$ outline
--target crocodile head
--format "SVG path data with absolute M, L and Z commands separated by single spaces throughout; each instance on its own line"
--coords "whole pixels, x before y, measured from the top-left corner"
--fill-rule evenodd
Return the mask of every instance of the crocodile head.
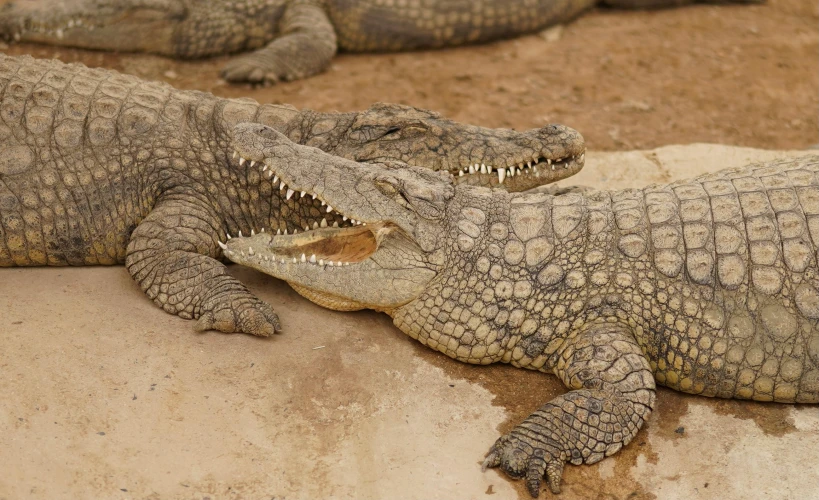
M 176 0 L 134 0 L 127 2 L 115 0 L 74 0 L 66 2 L 39 2 L 28 0 L 17 0 L 0 6 L 0 38 L 42 43 L 50 43 L 87 48 L 101 48 L 131 52 L 144 51 L 168 54 L 172 52 L 175 42 L 175 26 L 187 16 L 187 9 L 182 1 Z
M 449 173 L 457 184 L 467 184 L 506 188 L 510 191 L 521 191 L 556 181 L 576 174 L 583 167 L 585 147 L 583 137 L 573 129 L 560 125 L 549 125 L 542 128 L 519 132 L 508 129 L 495 129 L 463 124 L 443 118 L 435 112 L 397 104 L 376 103 L 365 111 L 353 113 L 323 113 L 307 111 L 296 114 L 286 131 L 287 135 L 296 142 L 317 147 L 332 154 L 360 162 L 380 162 L 395 161 Z M 237 150 L 250 147 L 257 138 L 248 134 L 235 137 Z M 250 144 L 242 143 L 242 138 L 251 140 Z
M 324 224 L 311 230 L 294 234 L 259 233 L 253 236 L 229 239 L 223 248 L 227 257 L 237 263 L 254 268 L 287 281 L 300 293 L 318 304 L 337 310 L 375 309 L 389 312 L 419 297 L 431 281 L 442 272 L 450 256 L 449 246 L 453 229 L 452 210 L 459 210 L 458 196 L 479 196 L 486 200 L 513 196 L 503 191 L 465 185 L 456 185 L 450 174 L 396 162 L 358 163 L 325 153 L 317 149 L 294 144 L 272 129 L 250 124 L 237 125 L 236 134 L 248 134 L 256 137 L 257 146 L 240 149 L 239 153 L 249 160 L 263 163 L 293 190 L 315 196 L 328 213 L 339 216 L 332 225 Z

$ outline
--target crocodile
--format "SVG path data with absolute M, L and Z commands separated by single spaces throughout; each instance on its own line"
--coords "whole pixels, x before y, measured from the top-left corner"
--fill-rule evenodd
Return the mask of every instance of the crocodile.
M 196 328 L 269 335 L 279 329 L 279 320 L 270 306 L 253 296 L 239 281 L 227 274 L 218 240 L 263 227 L 287 233 L 351 222 L 316 199 L 296 190 L 261 165 L 234 158 L 233 126 L 246 121 L 273 127 L 295 140 L 354 161 L 398 160 L 426 165 L 462 183 L 475 183 L 521 189 L 572 175 L 583 166 L 583 138 L 571 128 L 555 125 L 524 132 L 464 125 L 444 119 L 435 113 L 400 105 L 378 104 L 363 112 L 325 113 L 279 105 L 260 104 L 250 99 L 221 99 L 207 93 L 177 90 L 164 83 L 146 82 L 132 76 L 53 61 L 0 55 L 0 267 L 52 265 L 125 265 L 146 295 L 166 311 L 198 322 Z
M 304 78 L 325 71 L 338 50 L 360 52 L 417 50 L 486 42 L 533 32 L 568 21 L 598 5 L 628 8 L 648 8 L 685 5 L 707 0 L 279 0 L 239 0 L 228 2 L 201 0 L 13 0 L 0 7 L 0 38 L 94 49 L 153 53 L 180 58 L 196 58 L 251 51 L 228 62 L 221 71 L 225 80 L 272 83 Z M 755 4 L 760 0 L 726 0 Z
M 254 124 L 239 124 L 235 135 L 241 156 L 264 163 L 292 186 L 310 193 L 365 225 L 325 229 L 297 235 L 260 235 L 231 239 L 226 245 L 228 259 L 286 281 L 301 294 L 320 305 L 337 310 L 373 309 L 387 313 L 402 332 L 458 361 L 476 364 L 502 363 L 556 375 L 570 390 L 552 399 L 493 444 L 482 467 L 499 467 L 513 478 L 523 478 L 533 498 L 540 494 L 543 479 L 553 493 L 558 493 L 564 464 L 592 464 L 617 452 L 633 439 L 655 406 L 655 384 L 694 395 L 792 403 L 819 403 L 819 156 L 759 163 L 644 189 L 572 191 L 557 196 L 546 193 L 514 193 L 454 183 L 447 175 L 395 162 L 359 165 L 292 142 Z

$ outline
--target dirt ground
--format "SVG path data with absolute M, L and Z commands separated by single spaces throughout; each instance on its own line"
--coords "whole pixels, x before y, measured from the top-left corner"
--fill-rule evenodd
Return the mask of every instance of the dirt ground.
M 533 128 L 558 121 L 582 132 L 590 150 L 646 149 L 669 144 L 705 142 L 774 149 L 801 148 L 819 143 L 817 116 L 819 105 L 819 8 L 814 0 L 770 0 L 764 5 L 707 5 L 643 12 L 598 9 L 565 26 L 536 35 L 484 45 L 415 53 L 363 55 L 343 54 L 334 59 L 330 71 L 311 79 L 264 88 L 227 85 L 217 74 L 226 59 L 180 62 L 154 56 L 109 54 L 30 45 L 12 45 L 5 52 L 80 61 L 91 66 L 105 66 L 151 79 L 164 80 L 180 88 L 206 90 L 222 96 L 249 96 L 263 102 L 285 103 L 325 111 L 348 111 L 366 108 L 374 101 L 399 102 L 438 111 L 451 119 L 492 127 Z
M 495 473 L 481 474 L 477 463 L 494 439 L 562 389 L 553 378 L 500 366 L 478 368 L 457 363 L 414 344 L 376 313 L 338 314 L 316 308 L 279 283 L 246 270 L 233 269 L 258 294 L 279 308 L 289 332 L 271 342 L 212 333 L 194 337 L 187 322 L 163 313 L 144 298 L 122 267 L 92 269 L 17 269 L 0 272 L 0 394 L 0 463 L 8 464 L 0 478 L 0 499 L 35 498 L 526 498 L 521 486 Z M 448 117 L 485 126 L 531 128 L 558 121 L 582 131 L 591 150 L 628 150 L 697 142 L 721 143 L 771 149 L 800 149 L 819 143 L 819 6 L 804 0 L 770 0 L 766 5 L 693 7 L 651 12 L 596 10 L 568 25 L 539 34 L 482 46 L 405 54 L 339 55 L 329 72 L 307 80 L 263 88 L 228 85 L 217 77 L 224 59 L 183 63 L 155 56 L 112 54 L 30 45 L 12 45 L 3 52 L 84 62 L 171 83 L 175 86 L 323 110 L 361 110 L 375 101 L 399 102 L 436 110 Z M 818 409 L 691 398 L 662 390 L 652 420 L 628 448 L 599 466 L 566 468 L 563 498 L 812 498 L 819 475 Z M 675 162 L 649 162 L 643 153 L 606 158 L 621 166 L 615 173 L 601 166 L 581 173 L 577 183 L 606 187 L 662 182 L 700 171 L 711 149 L 678 150 Z M 721 151 L 714 167 L 744 154 Z

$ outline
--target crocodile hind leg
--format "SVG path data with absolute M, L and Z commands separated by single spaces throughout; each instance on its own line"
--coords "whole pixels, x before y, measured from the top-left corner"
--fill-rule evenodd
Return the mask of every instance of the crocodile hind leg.
M 155 207 L 133 232 L 126 253 L 126 265 L 131 275 L 150 298 L 167 312 L 189 319 L 198 319 L 196 330 L 215 329 L 226 333 L 239 332 L 268 337 L 280 329 L 278 317 L 269 305 L 252 295 L 242 283 L 227 274 L 226 267 L 215 258 L 221 254 L 217 243 L 221 225 L 215 214 L 207 208 L 194 204 L 190 198 L 168 196 Z
M 222 71 L 222 76 L 229 81 L 244 81 L 273 83 L 304 78 L 324 71 L 328 66 L 337 49 L 336 35 L 335 30 L 323 7 L 314 0 L 294 0 L 287 5 L 280 22 L 280 36 L 263 48 L 249 54 L 238 57 L 227 64 Z
M 498 466 L 512 477 L 525 477 L 528 490 L 533 497 L 537 497 L 544 476 L 552 493 L 558 493 L 564 462 L 591 464 L 613 454 L 631 441 L 653 408 L 655 396 L 655 382 L 646 358 L 627 327 L 613 323 L 596 323 L 588 326 L 576 336 L 568 341 L 559 354 L 553 371 L 573 390 L 548 402 L 511 431 L 497 440 L 483 464 L 484 468 Z

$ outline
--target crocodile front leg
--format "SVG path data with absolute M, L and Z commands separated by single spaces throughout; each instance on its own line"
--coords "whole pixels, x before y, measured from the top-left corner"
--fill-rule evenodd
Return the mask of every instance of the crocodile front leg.
M 131 275 L 150 298 L 167 312 L 189 319 L 198 319 L 196 330 L 215 329 L 227 333 L 238 332 L 267 337 L 280 329 L 279 320 L 269 305 L 252 295 L 242 283 L 227 274 L 226 267 L 215 258 L 221 254 L 217 242 L 221 229 L 221 223 L 213 211 L 184 196 L 175 197 L 171 195 L 163 198 L 133 232 L 126 253 L 126 265 Z
M 483 468 L 500 466 L 511 477 L 525 477 L 530 494 L 537 498 L 544 476 L 552 493 L 558 493 L 564 462 L 592 464 L 615 453 L 632 440 L 653 408 L 655 396 L 655 383 L 647 360 L 628 328 L 616 323 L 593 323 L 565 344 L 553 371 L 573 390 L 548 402 L 511 431 L 497 440 L 483 464 Z
M 337 51 L 336 35 L 335 30 L 324 9 L 319 3 L 313 0 L 295 0 L 286 7 L 280 22 L 280 36 L 265 47 L 247 55 L 241 56 L 228 63 L 222 71 L 222 75 L 226 80 L 275 83 L 279 81 L 287 81 L 305 78 L 324 71 Z

